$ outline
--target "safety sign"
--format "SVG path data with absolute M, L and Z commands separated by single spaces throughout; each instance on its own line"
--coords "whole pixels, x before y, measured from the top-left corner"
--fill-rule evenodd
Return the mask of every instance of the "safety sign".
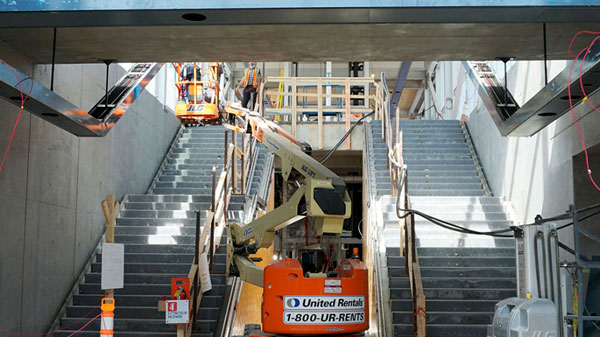
M 189 300 L 167 300 L 166 303 L 166 324 L 185 324 L 189 323 Z

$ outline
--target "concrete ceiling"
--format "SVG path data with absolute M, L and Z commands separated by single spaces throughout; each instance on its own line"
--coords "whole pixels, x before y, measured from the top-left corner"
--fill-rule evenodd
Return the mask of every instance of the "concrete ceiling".
M 501 56 L 512 56 L 522 60 L 543 59 L 542 23 L 392 23 L 387 24 L 311 24 L 225 25 L 75 27 L 58 27 L 56 57 L 56 63 L 93 63 L 103 59 L 115 59 L 122 62 L 159 61 L 243 61 L 252 59 L 259 61 L 344 61 L 367 60 L 371 61 L 426 60 L 489 60 Z M 4 41 L 38 63 L 51 63 L 53 28 L 0 28 L 0 41 Z M 547 23 L 548 59 L 568 59 L 567 49 L 572 36 L 581 29 L 600 31 L 600 18 L 594 23 Z M 582 46 L 586 40 L 582 38 L 577 47 Z

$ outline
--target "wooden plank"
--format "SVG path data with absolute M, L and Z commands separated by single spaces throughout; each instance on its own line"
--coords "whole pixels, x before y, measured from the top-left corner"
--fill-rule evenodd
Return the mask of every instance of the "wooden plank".
M 236 133 L 234 133 L 233 136 L 233 146 L 236 152 L 236 155 L 232 157 L 230 162 L 233 172 L 237 172 L 237 151 L 239 150 L 237 146 L 237 138 L 238 138 Z M 237 180 L 235 175 L 234 173 L 232 184 L 232 188 L 234 193 L 237 193 Z
M 259 109 L 260 115 L 264 117 L 264 106 L 265 88 L 264 89 L 265 84 L 264 81 L 262 81 L 260 86 L 259 93 L 260 100 Z
M 323 79 L 324 78 L 331 83 L 335 83 L 344 84 L 348 79 L 352 84 L 365 83 L 374 83 L 375 79 L 372 77 L 354 77 L 350 78 L 344 77 L 287 77 L 269 76 L 265 78 L 265 83 L 272 82 L 278 83 L 279 82 L 290 82 L 297 81 L 303 85 L 307 85 L 307 83 L 313 84 L 313 85 L 317 82 L 319 78 Z
M 345 84 L 345 104 L 346 132 L 348 132 L 350 128 L 350 108 L 351 110 L 350 103 L 350 83 L 349 79 L 346 79 Z M 350 145 L 351 136 L 350 136 L 346 138 L 346 149 L 350 151 L 351 143 Z
M 318 80 L 317 89 L 318 93 L 317 94 L 317 102 L 318 124 L 318 133 L 319 145 L 319 149 L 323 149 L 324 145 L 324 141 L 323 120 L 323 95 L 322 80 L 320 77 Z
M 297 117 L 297 93 L 296 78 L 292 78 L 292 94 L 293 92 L 292 101 L 291 111 L 292 135 L 294 137 L 296 137 Z
M 115 224 L 116 218 L 119 208 L 119 203 L 115 201 L 114 195 L 111 194 L 107 195 L 105 200 L 101 202 L 101 205 L 105 219 L 105 224 L 106 228 L 105 231 L 105 239 L 106 243 L 115 243 L 114 238 Z M 106 289 L 103 297 L 110 298 L 114 297 L 114 289 Z
M 275 108 L 266 108 L 265 111 L 275 113 L 284 113 L 291 114 L 292 108 L 283 108 L 279 109 Z M 359 113 L 363 114 L 373 111 L 369 108 L 364 108 L 350 107 L 350 113 Z M 346 108 L 333 108 L 323 107 L 323 111 L 332 112 L 346 112 Z M 296 108 L 296 112 L 314 112 L 316 108 Z
M 415 286 L 415 302 L 416 304 L 415 311 L 417 327 L 417 337 L 426 337 L 426 299 L 424 293 L 421 276 L 419 263 L 418 262 L 418 257 L 416 262 L 413 265 L 413 271 Z
M 293 92 L 280 92 L 272 90 L 267 90 L 266 93 L 271 96 L 275 95 L 278 96 L 293 96 Z M 374 95 L 354 94 L 350 94 L 350 98 L 370 99 L 374 99 L 377 97 Z M 299 92 L 296 97 L 313 97 L 317 98 L 319 96 L 318 93 L 306 92 Z M 344 98 L 347 96 L 344 94 L 329 94 L 323 93 L 322 95 L 323 97 L 340 98 Z M 318 86 L 319 81 L 316 85 Z

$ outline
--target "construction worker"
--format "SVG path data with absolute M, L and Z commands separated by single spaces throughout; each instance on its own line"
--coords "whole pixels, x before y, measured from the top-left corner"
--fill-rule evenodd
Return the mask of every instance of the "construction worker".
M 245 70 L 243 78 L 241 79 L 236 88 L 236 93 L 238 89 L 243 87 L 242 104 L 243 108 L 248 108 L 248 104 L 252 97 L 252 102 L 256 103 L 256 96 L 259 80 L 260 82 L 260 70 L 256 66 L 256 62 L 249 62 L 248 66 Z M 252 109 L 252 107 L 249 108 Z

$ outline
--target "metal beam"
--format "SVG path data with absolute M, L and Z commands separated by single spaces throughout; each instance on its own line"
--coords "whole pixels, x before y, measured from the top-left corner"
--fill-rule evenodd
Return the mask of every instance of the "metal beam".
M 403 61 L 398 71 L 396 78 L 396 83 L 391 97 L 390 104 L 390 113 L 395 116 L 395 112 L 404 88 L 405 83 L 412 63 L 411 61 Z
M 0 97 L 18 106 L 22 102 L 18 85 L 20 80 L 22 89 L 26 94 L 32 87 L 31 94 L 24 105 L 24 109 L 37 116 L 77 136 L 84 137 L 100 137 L 105 136 L 125 113 L 138 96 L 137 86 L 142 91 L 163 65 L 148 62 L 142 72 L 138 71 L 140 66 L 139 64 L 134 65 L 109 92 L 109 109 L 104 108 L 106 99 L 102 97 L 89 113 L 76 106 L 28 76 L 15 69 L 18 80 L 10 69 L 6 66 L 0 66 Z M 96 116 L 99 118 L 94 117 L 95 112 L 104 112 Z
M 0 28 L 37 27 L 64 27 L 186 25 L 271 24 L 308 23 L 438 23 L 455 22 L 459 17 L 461 22 L 478 23 L 489 22 L 491 17 L 496 22 L 597 22 L 599 10 L 596 0 L 469 0 L 422 1 L 408 0 L 391 0 L 378 2 L 370 0 L 332 0 L 325 3 L 319 0 L 308 0 L 300 2 L 292 0 L 248 1 L 235 0 L 231 1 L 211 0 L 200 1 L 190 0 L 155 1 L 113 0 L 96 1 L 90 0 L 68 1 L 52 0 L 48 1 L 0 1 Z M 188 13 L 199 14 L 203 16 L 192 17 L 195 21 L 184 20 L 181 16 Z

